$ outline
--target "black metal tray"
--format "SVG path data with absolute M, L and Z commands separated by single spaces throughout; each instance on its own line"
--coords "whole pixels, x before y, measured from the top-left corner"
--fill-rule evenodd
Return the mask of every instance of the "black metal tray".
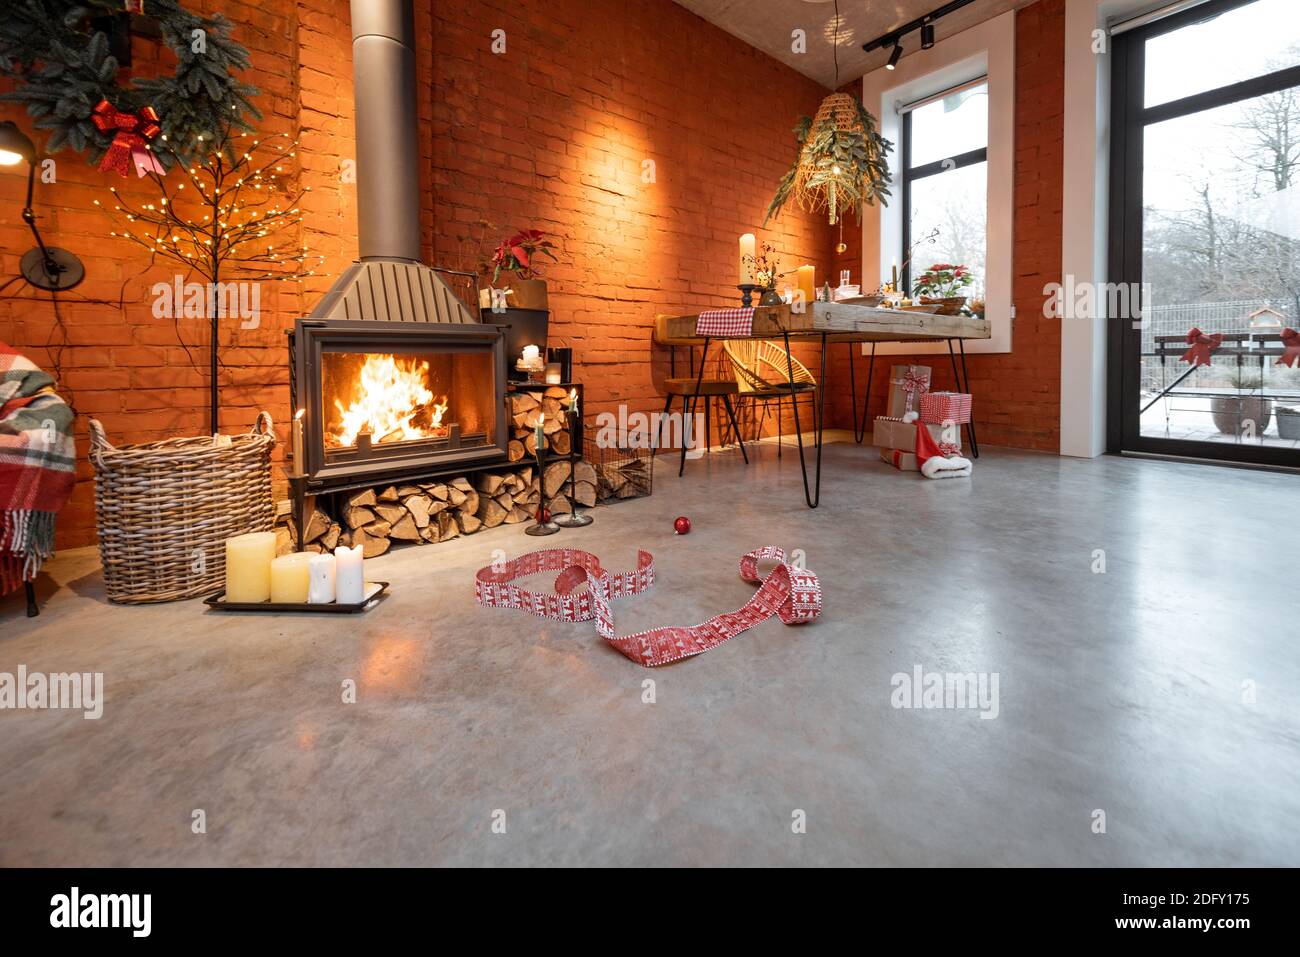
M 225 611 L 276 613 L 324 613 L 351 614 L 365 611 L 370 607 L 385 593 L 389 582 L 366 582 L 366 595 L 362 602 L 347 604 L 334 603 L 324 604 L 262 602 L 258 603 L 240 602 L 228 602 L 224 600 L 225 594 L 224 589 L 204 599 L 204 604 L 216 610 Z

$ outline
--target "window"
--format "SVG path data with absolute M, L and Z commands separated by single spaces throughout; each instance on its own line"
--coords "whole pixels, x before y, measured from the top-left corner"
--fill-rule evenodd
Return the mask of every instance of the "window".
M 1201 5 L 1116 36 L 1113 62 L 1111 280 L 1141 293 L 1141 314 L 1110 316 L 1121 321 L 1112 327 L 1110 445 L 1112 449 L 1290 466 L 1300 465 L 1300 447 L 1285 410 L 1300 404 L 1300 370 L 1279 363 L 1286 350 L 1283 329 L 1300 326 L 1300 23 L 1294 18 L 1294 0 L 1209 0 Z
M 903 226 L 899 256 L 901 288 L 911 291 L 913 280 L 934 263 L 962 264 L 970 268 L 975 283 L 966 291 L 971 299 L 984 299 L 986 283 L 988 148 L 988 81 L 978 81 L 922 101 L 903 112 L 901 150 Z

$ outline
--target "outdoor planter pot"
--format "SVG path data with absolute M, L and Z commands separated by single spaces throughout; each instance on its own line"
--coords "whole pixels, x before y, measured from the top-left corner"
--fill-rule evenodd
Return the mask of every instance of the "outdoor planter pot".
M 1279 407 L 1276 411 L 1279 438 L 1289 440 L 1300 440 L 1300 409 L 1284 407 Z
M 1217 429 L 1222 433 L 1237 436 L 1246 420 L 1255 421 L 1255 436 L 1262 435 L 1268 428 L 1272 418 L 1273 400 L 1256 396 L 1225 395 L 1211 398 L 1211 413 Z

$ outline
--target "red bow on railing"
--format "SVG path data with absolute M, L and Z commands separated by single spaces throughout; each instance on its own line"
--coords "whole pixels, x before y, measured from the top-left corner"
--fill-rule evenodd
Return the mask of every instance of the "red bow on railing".
M 1278 359 L 1276 364 L 1297 367 L 1300 363 L 1300 333 L 1291 328 L 1286 328 L 1281 332 L 1280 337 L 1285 348 L 1283 355 Z
M 1197 366 L 1211 364 L 1211 353 L 1222 345 L 1222 334 L 1205 335 L 1197 327 L 1193 327 L 1187 334 L 1186 341 L 1191 347 L 1182 355 L 1181 360 Z
M 161 131 L 160 119 L 153 107 L 145 106 L 134 114 L 117 111 L 105 98 L 96 106 L 92 114 L 92 121 L 101 132 L 117 132 L 98 168 L 102 171 L 115 171 L 124 177 L 128 176 L 134 161 L 138 176 L 143 177 L 148 170 L 161 174 L 165 172 L 158 160 L 148 149 L 148 145 Z

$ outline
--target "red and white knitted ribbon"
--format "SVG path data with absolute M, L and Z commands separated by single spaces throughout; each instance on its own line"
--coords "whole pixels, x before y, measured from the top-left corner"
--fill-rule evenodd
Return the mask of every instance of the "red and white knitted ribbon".
M 486 607 L 517 608 L 550 619 L 565 622 L 595 621 L 597 632 L 626 657 L 650 668 L 702 653 L 775 615 L 788 625 L 814 621 L 821 612 L 821 588 L 815 573 L 787 563 L 782 549 L 766 545 L 743 555 L 738 566 L 742 580 L 759 584 L 758 590 L 743 607 L 694 626 L 657 628 L 621 637 L 615 634 L 611 603 L 614 599 L 647 590 L 654 581 L 654 560 L 650 553 L 639 549 L 636 570 L 613 574 L 603 568 L 595 554 L 575 549 L 548 549 L 531 552 L 499 565 L 488 566 L 476 572 L 475 601 Z M 514 584 L 512 580 L 543 571 L 559 571 L 552 593 L 534 593 Z M 762 559 L 774 559 L 778 565 L 760 581 L 757 566 Z M 584 591 L 576 591 L 584 582 L 589 586 Z
M 752 334 L 753 317 L 755 311 L 753 307 L 730 307 L 702 311 L 697 318 L 696 336 L 719 336 L 723 337 L 738 336 L 748 336 Z

